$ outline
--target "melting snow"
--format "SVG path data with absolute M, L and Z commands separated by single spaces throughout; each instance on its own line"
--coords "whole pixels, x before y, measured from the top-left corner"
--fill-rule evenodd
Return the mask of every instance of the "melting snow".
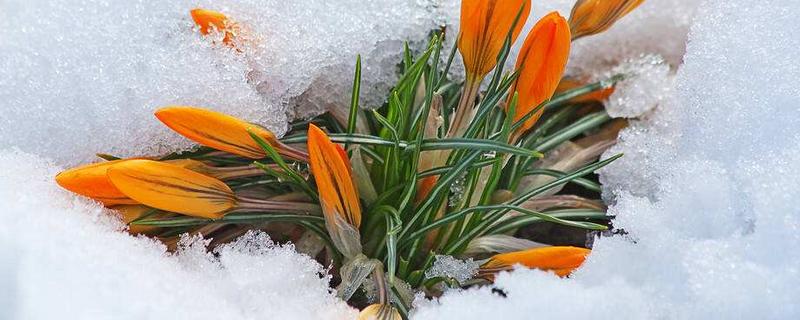
M 295 1 L 249 0 L 196 1 L 0 0 L 0 204 L 0 318 L 49 319 L 69 314 L 71 318 L 245 318 L 353 318 L 356 313 L 329 293 L 325 268 L 287 246 L 275 246 L 262 234 L 251 234 L 219 250 L 217 260 L 203 251 L 203 242 L 186 238 L 184 249 L 174 256 L 152 241 L 121 233 L 122 224 L 100 207 L 59 189 L 51 179 L 61 166 L 86 161 L 97 151 L 125 155 L 183 149 L 189 144 L 164 128 L 150 115 L 155 108 L 169 104 L 195 104 L 213 108 L 264 124 L 281 134 L 287 119 L 346 104 L 356 53 L 364 54 L 364 106 L 375 105 L 392 79 L 402 40 L 419 45 L 428 32 L 443 23 L 457 31 L 458 0 Z M 800 318 L 800 271 L 797 161 L 800 157 L 798 37 L 800 5 L 789 1 L 709 0 L 699 8 L 696 0 L 650 0 L 602 36 L 581 39 L 573 48 L 568 73 L 597 77 L 612 71 L 646 65 L 638 80 L 619 87 L 611 99 L 615 116 L 643 116 L 622 133 L 621 143 L 608 153 L 625 152 L 626 156 L 601 174 L 617 225 L 631 233 L 628 237 L 601 238 L 587 264 L 571 279 L 564 280 L 536 271 L 523 270 L 498 276 L 496 287 L 507 292 L 504 299 L 487 288 L 450 292 L 438 302 L 422 302 L 415 319 L 480 318 L 569 318 L 607 316 L 626 319 L 659 318 Z M 245 27 L 243 53 L 222 48 L 197 35 L 187 12 L 196 5 L 223 11 Z M 573 0 L 535 1 L 528 28 L 551 9 L 567 15 Z M 647 64 L 647 54 L 661 55 L 667 64 Z M 688 54 L 684 57 L 686 34 L 692 25 Z
M 522 270 L 499 277 L 496 286 L 509 296 L 503 299 L 487 288 L 452 293 L 420 309 L 415 319 L 484 319 L 488 317 L 508 319 L 568 319 L 610 316 L 616 319 L 794 319 L 800 317 L 800 309 L 795 301 L 800 297 L 800 256 L 796 249 L 800 244 L 800 186 L 797 175 L 800 152 L 800 109 L 798 105 L 800 68 L 796 62 L 800 46 L 800 39 L 791 33 L 800 27 L 796 16 L 800 11 L 799 3 L 786 1 L 755 2 L 711 0 L 702 5 L 691 33 L 684 66 L 678 71 L 674 95 L 642 121 L 636 121 L 622 133 L 621 143 L 607 154 L 623 152 L 627 155 L 603 171 L 607 199 L 615 203 L 610 210 L 617 218 L 615 225 L 628 231 L 630 236 L 599 239 L 587 264 L 571 279 L 562 280 L 538 271 Z

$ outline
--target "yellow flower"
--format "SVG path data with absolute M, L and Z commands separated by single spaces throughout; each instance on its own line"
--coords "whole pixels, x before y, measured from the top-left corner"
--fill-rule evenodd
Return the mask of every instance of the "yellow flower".
M 141 203 L 151 207 L 198 217 L 215 219 L 220 218 L 228 211 L 237 205 L 237 200 L 232 190 L 220 180 L 171 164 L 148 160 L 129 160 L 112 165 L 108 170 L 108 177 L 116 188 L 129 197 Z
M 573 40 L 586 36 L 596 34 L 605 31 L 617 21 L 640 5 L 645 0 L 578 0 L 573 7 L 570 17 L 569 22 L 572 32 Z
M 467 74 L 468 82 L 479 81 L 495 67 L 497 58 L 503 46 L 505 40 L 518 14 L 520 15 L 519 20 L 515 26 L 512 35 L 512 42 L 515 41 L 525 23 L 530 12 L 530 5 L 529 0 L 463 0 L 461 6 L 461 20 L 460 33 L 458 41 L 458 47 L 463 59 Z
M 230 22 L 226 15 L 216 11 L 208 10 L 198 8 L 190 11 L 190 13 L 194 21 L 200 28 L 201 34 L 206 35 L 210 33 L 214 29 L 220 32 L 224 32 L 223 44 L 231 45 L 238 29 L 234 23 Z
M 400 314 L 395 308 L 390 305 L 384 304 L 372 304 L 361 311 L 358 317 L 358 320 L 403 320 Z
M 552 246 L 512 252 L 495 255 L 482 265 L 480 270 L 481 274 L 493 280 L 493 274 L 500 271 L 508 271 L 513 269 L 513 266 L 518 264 L 530 268 L 540 269 L 547 271 L 551 271 L 562 277 L 568 276 L 583 263 L 587 255 L 592 251 L 584 248 L 565 246 Z
M 111 182 L 108 178 L 106 173 L 108 168 L 125 160 L 117 160 L 86 165 L 70 169 L 62 172 L 57 175 L 55 179 L 58 184 L 63 188 L 72 192 L 78 194 L 91 198 L 100 202 L 107 206 L 122 204 L 138 204 L 135 200 L 131 199 L 118 190 Z
M 527 37 L 517 58 L 516 69 L 518 73 L 518 77 L 510 92 L 518 92 L 518 103 L 515 110 L 514 121 L 518 121 L 534 110 L 538 106 L 552 97 L 560 81 L 565 69 L 569 55 L 570 47 L 570 31 L 565 19 L 556 12 L 552 12 L 538 21 Z M 523 126 L 515 133 L 514 141 L 518 135 L 530 129 L 536 122 L 544 110 L 540 109 L 536 114 L 525 121 Z M 513 97 L 513 93 L 509 97 L 509 103 Z
M 263 150 L 249 134 L 251 132 L 265 141 L 279 153 L 293 159 L 302 160 L 306 158 L 305 154 L 287 146 L 279 141 L 273 133 L 261 127 L 222 113 L 196 107 L 180 106 L 171 106 L 160 109 L 155 112 L 156 117 L 171 129 L 187 138 L 205 146 L 254 159 L 260 159 L 267 156 Z

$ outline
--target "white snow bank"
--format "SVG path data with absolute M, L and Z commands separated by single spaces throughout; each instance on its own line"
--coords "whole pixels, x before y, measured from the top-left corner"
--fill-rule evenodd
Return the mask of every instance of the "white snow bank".
M 795 319 L 800 317 L 800 253 L 796 250 L 800 244 L 800 182 L 797 177 L 800 148 L 800 109 L 796 98 L 800 96 L 800 66 L 795 62 L 800 53 L 800 39 L 793 33 L 800 28 L 798 2 L 784 1 L 709 0 L 702 5 L 692 30 L 683 68 L 678 72 L 674 99 L 622 133 L 622 142 L 608 154 L 623 152 L 627 155 L 602 173 L 607 195 L 615 203 L 610 210 L 617 218 L 615 224 L 631 234 L 595 241 L 595 250 L 583 268 L 571 279 L 561 280 L 537 271 L 520 271 L 499 277 L 496 287 L 505 290 L 509 298 L 501 298 L 486 288 L 449 294 L 419 310 L 415 319 L 484 319 L 488 317 L 508 319 L 568 319 L 604 316 L 619 319 Z
M 297 254 L 292 247 L 274 245 L 265 234 L 251 233 L 216 251 L 219 255 L 218 260 L 206 252 L 202 241 L 187 238 L 183 249 L 176 254 L 168 254 L 162 245 L 143 237 L 134 237 L 119 231 L 123 224 L 97 204 L 78 198 L 59 188 L 51 181 L 58 169 L 40 158 L 12 150 L 4 150 L 0 155 L 0 203 L 4 203 L 0 215 L 0 307 L 0 319 L 166 319 L 340 319 L 353 318 L 357 312 L 329 292 L 327 270 L 309 257 Z
M 202 0 L 153 1 L 149 0 L 112 1 L 90 0 L 2 0 L 0 4 L 0 128 L 0 147 L 16 146 L 25 151 L 52 158 L 59 164 L 73 164 L 90 160 L 96 151 L 127 156 L 144 153 L 155 154 L 187 147 L 189 143 L 166 130 L 152 115 L 153 109 L 170 104 L 199 105 L 226 112 L 267 126 L 279 134 L 286 130 L 287 116 L 317 113 L 325 107 L 348 105 L 356 54 L 364 54 L 363 85 L 364 105 L 377 104 L 395 76 L 404 40 L 420 41 L 441 24 L 437 8 L 431 1 L 353 0 L 326 1 Z M 224 12 L 241 26 L 242 53 L 212 43 L 213 39 L 200 37 L 188 13 L 197 6 Z

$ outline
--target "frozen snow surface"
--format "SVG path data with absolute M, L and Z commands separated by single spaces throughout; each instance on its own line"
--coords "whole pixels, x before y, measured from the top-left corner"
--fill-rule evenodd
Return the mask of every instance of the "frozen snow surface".
M 353 318 L 356 313 L 329 291 L 327 270 L 309 257 L 297 254 L 291 246 L 276 246 L 265 234 L 253 233 L 245 235 L 236 242 L 216 250 L 218 258 L 206 252 L 202 239 L 185 238 L 179 253 L 169 254 L 164 246 L 144 237 L 134 237 L 119 231 L 124 227 L 119 220 L 97 204 L 74 196 L 52 183 L 52 177 L 59 169 L 40 158 L 14 150 L 5 150 L 0 156 L 0 182 L 0 203 L 4 203 L 0 215 L 0 305 L 0 319 L 170 319 L 334 319 Z
M 347 104 L 356 54 L 364 55 L 364 106 L 376 105 L 393 76 L 401 42 L 408 40 L 418 48 L 428 32 L 443 23 L 457 31 L 458 0 L 288 1 L 254 0 L 190 1 L 0 0 L 0 204 L 0 319 L 104 318 L 127 319 L 179 318 L 192 319 L 348 319 L 357 313 L 329 293 L 326 269 L 289 246 L 275 246 L 263 234 L 251 234 L 211 255 L 204 252 L 202 241 L 187 238 L 178 254 L 168 254 L 160 244 L 120 232 L 121 223 L 100 207 L 58 188 L 51 179 L 61 167 L 86 161 L 97 151 L 122 156 L 184 149 L 189 143 L 164 129 L 151 114 L 156 107 L 172 104 L 202 105 L 263 124 L 281 134 L 288 119 Z M 573 48 L 568 73 L 593 79 L 618 71 L 636 73 L 611 96 L 611 114 L 621 117 L 636 117 L 609 155 L 624 151 L 625 157 L 603 171 L 604 193 L 627 236 L 599 239 L 586 266 L 566 281 L 538 271 L 521 270 L 499 276 L 495 287 L 505 292 L 505 299 L 487 288 L 450 292 L 438 301 L 422 303 L 415 319 L 570 319 L 602 316 L 626 319 L 800 319 L 800 232 L 800 183 L 797 176 L 800 153 L 800 86 L 798 1 L 649 0 L 605 34 L 579 40 Z M 187 11 L 197 6 L 223 11 L 243 28 L 235 51 L 220 45 L 218 39 L 198 36 Z M 534 1 L 528 29 L 539 17 L 554 9 L 567 16 L 573 0 Z M 688 29 L 692 27 L 688 51 L 684 57 Z
M 451 293 L 419 310 L 415 319 L 484 319 L 488 317 L 508 319 L 567 319 L 605 317 L 621 319 L 800 319 L 800 253 L 796 250 L 800 244 L 800 183 L 797 178 L 800 155 L 800 81 L 800 66 L 795 62 L 800 52 L 800 39 L 792 33 L 799 28 L 800 3 L 793 1 L 708 0 L 701 5 L 692 28 L 684 64 L 678 72 L 673 97 L 664 99 L 661 106 L 623 132 L 620 144 L 606 154 L 625 153 L 625 157 L 602 172 L 608 200 L 614 203 L 610 210 L 617 218 L 615 225 L 626 230 L 630 235 L 599 239 L 587 264 L 571 279 L 561 280 L 537 271 L 520 271 L 500 277 L 495 285 L 509 296 L 503 299 L 487 288 Z
M 230 113 L 265 125 L 280 134 L 284 132 L 288 118 L 308 115 L 330 107 L 343 107 L 348 104 L 356 55 L 363 54 L 364 105 L 375 105 L 394 77 L 404 41 L 419 42 L 440 25 L 439 11 L 432 0 L 400 1 L 387 0 L 361 1 L 196 0 L 159 1 L 151 0 L 110 1 L 94 0 L 0 0 L 0 115 L 0 147 L 17 146 L 24 151 L 49 157 L 61 164 L 72 164 L 90 159 L 96 151 L 126 156 L 144 153 L 155 154 L 187 147 L 188 143 L 164 129 L 151 114 L 156 108 L 172 104 L 197 105 Z M 197 6 L 222 12 L 242 27 L 236 51 L 221 45 L 211 37 L 200 37 L 188 13 Z

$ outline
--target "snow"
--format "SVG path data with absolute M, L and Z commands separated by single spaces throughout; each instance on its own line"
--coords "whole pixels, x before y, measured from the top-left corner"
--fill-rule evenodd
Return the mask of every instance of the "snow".
M 274 245 L 265 234 L 251 233 L 231 244 L 216 250 L 218 260 L 205 251 L 204 242 L 198 239 L 185 238 L 182 249 L 176 254 L 168 254 L 164 246 L 144 237 L 134 237 L 120 231 L 123 227 L 121 221 L 94 202 L 77 198 L 53 184 L 52 179 L 58 168 L 38 157 L 12 150 L 0 154 L 0 164 L 4 170 L 0 172 L 0 201 L 5 205 L 0 214 L 0 282 L 4 287 L 0 296 L 0 319 L 55 319 L 67 314 L 73 319 L 142 319 L 169 318 L 192 319 L 255 319 L 264 317 L 290 319 L 314 318 L 325 319 L 352 318 L 357 313 L 329 292 L 327 270 L 308 256 L 297 254 L 291 246 Z
M 120 231 L 123 227 L 121 221 L 97 204 L 74 196 L 52 184 L 52 177 L 59 169 L 38 157 L 8 149 L 0 155 L 0 182 L 0 202 L 5 204 L 0 216 L 0 282 L 3 288 L 0 298 L 0 319 L 55 319 L 67 314 L 71 319 L 141 319 L 168 318 L 191 319 L 248 319 L 271 318 L 294 319 L 310 318 L 331 319 L 353 318 L 357 313 L 335 297 L 328 289 L 329 276 L 320 277 L 328 271 L 308 256 L 297 254 L 291 246 L 274 245 L 265 234 L 251 233 L 231 244 L 216 250 L 217 259 L 205 251 L 204 242 L 199 239 L 184 238 L 178 254 L 168 254 L 164 246 L 144 237 L 134 237 Z
M 417 49 L 428 32 L 442 23 L 457 31 L 458 0 L 293 1 L 251 0 L 194 1 L 0 0 L 0 216 L 0 319 L 102 318 L 260 319 L 353 318 L 357 313 L 329 292 L 327 269 L 288 246 L 273 245 L 263 234 L 251 234 L 209 255 L 200 240 L 187 238 L 178 254 L 168 254 L 160 244 L 121 232 L 122 224 L 107 210 L 58 188 L 51 179 L 64 166 L 88 161 L 96 151 L 119 155 L 154 154 L 185 148 L 189 143 L 164 129 L 152 116 L 153 109 L 170 103 L 206 106 L 266 125 L 280 135 L 285 129 L 287 119 L 347 105 L 356 53 L 364 55 L 364 106 L 376 105 L 392 77 L 402 41 L 410 40 Z M 624 319 L 662 318 L 767 319 L 800 318 L 800 254 L 795 253 L 800 241 L 800 182 L 796 179 L 800 154 L 800 117 L 797 55 L 800 5 L 789 1 L 650 0 L 602 35 L 580 39 L 572 49 L 568 73 L 595 79 L 616 71 L 637 71 L 637 75 L 618 87 L 610 102 L 614 117 L 641 117 L 622 133 L 621 142 L 605 156 L 623 152 L 626 156 L 602 172 L 604 194 L 626 235 L 599 239 L 586 265 L 568 280 L 536 271 L 520 270 L 498 276 L 495 288 L 505 291 L 505 299 L 488 287 L 450 292 L 438 301 L 422 301 L 414 319 L 487 318 L 521 319 L 611 316 Z M 223 11 L 243 26 L 243 43 L 233 51 L 197 35 L 187 11 L 196 6 Z M 528 28 L 551 9 L 568 16 L 572 0 L 534 1 Z M 690 43 L 684 46 L 691 25 Z
M 538 271 L 521 270 L 500 276 L 495 286 L 509 296 L 502 298 L 487 288 L 452 293 L 419 309 L 414 319 L 458 318 L 463 319 L 499 318 L 508 319 L 568 319 L 609 315 L 622 319 L 792 319 L 800 317 L 796 301 L 800 294 L 800 255 L 795 251 L 800 243 L 800 212 L 797 208 L 800 189 L 796 176 L 800 154 L 800 111 L 798 105 L 800 68 L 796 63 L 800 40 L 790 34 L 800 26 L 796 18 L 800 5 L 787 1 L 754 2 L 710 0 L 701 5 L 691 33 L 684 64 L 678 72 L 672 97 L 664 97 L 660 107 L 622 132 L 621 142 L 605 156 L 625 152 L 623 159 L 603 170 L 602 177 L 616 226 L 625 229 L 629 235 L 598 239 L 587 263 L 570 279 L 562 280 Z
M 155 1 L 2 0 L 0 4 L 0 105 L 0 147 L 16 146 L 24 151 L 48 157 L 60 164 L 73 164 L 90 160 L 97 151 L 123 156 L 161 153 L 186 148 L 189 143 L 166 130 L 151 114 L 156 108 L 172 104 L 204 106 L 260 123 L 280 134 L 286 130 L 287 119 L 316 113 L 328 107 L 348 107 L 356 54 L 364 55 L 362 75 L 365 107 L 377 105 L 394 77 L 404 41 L 411 41 L 413 47 L 419 47 L 430 31 L 438 28 L 442 19 L 432 1 L 351 0 L 325 1 L 201 0 Z M 235 50 L 214 43 L 213 37 L 200 37 L 188 13 L 197 6 L 222 12 L 241 26 L 241 42 Z

